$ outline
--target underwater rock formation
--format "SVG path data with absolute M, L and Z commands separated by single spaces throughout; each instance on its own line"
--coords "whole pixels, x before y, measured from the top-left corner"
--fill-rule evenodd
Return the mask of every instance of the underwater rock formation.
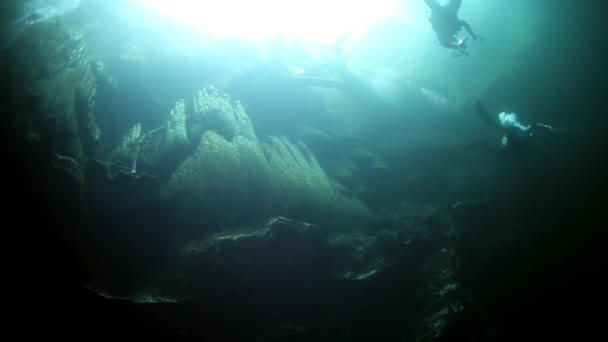
M 227 95 L 221 94 L 212 86 L 196 93 L 194 99 L 194 111 L 186 117 L 188 139 L 194 147 L 193 152 L 180 162 L 170 177 L 165 187 L 165 198 L 183 199 L 210 222 L 221 220 L 225 222 L 231 217 L 237 217 L 257 211 L 268 210 L 268 202 L 271 198 L 272 192 L 270 181 L 270 174 L 260 145 L 257 140 L 250 121 L 239 103 L 233 103 Z
M 265 336 L 270 339 L 285 336 L 333 340 L 347 332 L 354 335 L 353 341 L 366 341 L 374 336 L 386 340 L 397 337 L 434 341 L 467 304 L 465 295 L 455 277 L 458 267 L 458 259 L 450 246 L 452 229 L 449 214 L 445 209 L 433 207 L 415 207 L 405 204 L 384 217 L 396 217 L 392 224 L 385 220 L 375 234 L 338 233 L 326 227 L 277 216 L 265 220 L 257 225 L 224 230 L 206 237 L 175 244 L 163 268 L 155 272 L 161 276 L 132 292 L 118 295 L 91 284 L 104 298 L 123 301 L 121 305 L 145 306 L 159 317 L 166 317 L 165 323 L 180 328 L 187 336 L 215 341 L 219 332 L 223 339 L 228 335 L 235 340 L 249 340 Z M 244 322 L 226 331 L 220 323 L 227 319 Z M 362 323 L 354 328 L 350 323 L 353 319 Z M 424 227 L 418 226 L 419 222 L 433 222 Z M 398 216 L 410 217 L 409 221 L 398 220 Z M 390 310 L 386 310 L 386 301 L 391 301 Z
M 285 136 L 268 136 L 259 141 L 252 124 L 242 105 L 211 85 L 195 93 L 192 107 L 188 107 L 183 99 L 178 100 L 168 114 L 165 125 L 146 132 L 139 122 L 126 131 L 106 162 L 111 175 L 124 172 L 155 175 L 161 188 L 162 201 L 173 207 L 185 231 L 203 233 L 229 226 L 238 226 L 278 214 L 297 219 L 304 219 L 317 222 L 332 220 L 334 225 L 345 227 L 364 220 L 370 214 L 364 204 L 356 196 L 345 196 L 340 185 L 330 178 L 306 144 L 300 141 L 295 143 Z
M 336 198 L 334 190 L 327 176 L 309 149 L 302 143 L 295 145 L 284 136 L 271 136 L 269 142 L 263 145 L 267 161 L 273 176 L 273 182 L 280 187 L 285 194 L 286 199 L 290 206 L 295 210 L 308 206 L 309 207 L 314 203 L 317 209 L 323 209 L 330 210 Z
M 212 217 L 225 219 L 229 216 L 238 216 L 252 208 L 256 207 L 262 210 L 264 205 L 272 194 L 270 186 L 269 172 L 259 145 L 240 136 L 229 141 L 214 131 L 207 131 L 202 136 L 194 154 L 184 160 L 172 175 L 166 188 L 166 198 L 172 198 L 185 196 L 194 209 L 208 219 Z
M 68 34 L 58 22 L 50 20 L 37 23 L 22 30 L 13 38 L 7 50 L 11 61 L 10 69 L 15 81 L 12 97 L 12 124 L 23 137 L 34 137 L 33 141 L 39 141 L 45 149 L 73 158 L 80 163 L 87 156 L 93 155 L 102 136 L 94 116 L 95 99 L 97 88 L 96 75 L 91 58 L 83 41 Z
M 337 190 L 346 197 L 363 199 L 369 196 L 374 181 L 385 177 L 389 170 L 387 163 L 381 157 L 364 146 L 360 140 L 344 134 L 337 134 L 306 125 L 301 125 L 295 128 L 294 135 L 310 149 L 324 169 Z
M 180 127 L 185 120 L 188 140 L 195 149 L 182 161 L 171 175 L 165 187 L 165 198 L 177 198 L 187 201 L 199 214 L 214 222 L 246 217 L 259 219 L 273 214 L 281 214 L 300 219 L 307 217 L 318 219 L 332 215 L 341 220 L 349 216 L 364 216 L 368 214 L 363 204 L 354 199 L 343 199 L 310 150 L 301 142 L 295 144 L 283 136 L 269 136 L 266 142 L 260 142 L 255 134 L 253 126 L 241 104 L 212 87 L 208 87 L 195 94 L 193 113 L 186 113 L 186 120 L 180 119 Z M 174 125 L 176 111 L 172 110 L 167 127 Z M 183 128 L 179 136 L 184 137 Z
M 136 171 L 136 163 L 138 156 L 138 152 L 139 150 L 138 145 L 140 145 L 142 137 L 142 130 L 140 124 L 136 124 L 127 131 L 124 135 L 122 139 L 120 144 L 116 147 L 111 159 L 120 163 L 119 165 L 123 164 L 131 168 L 127 168 L 133 173 L 137 172 Z
M 171 110 L 167 120 L 164 145 L 165 149 L 170 150 L 180 146 L 189 144 L 186 119 L 187 119 L 185 104 L 185 100 L 180 100 L 176 102 L 175 107 Z
M 194 111 L 190 118 L 189 127 L 190 136 L 195 137 L 201 136 L 206 130 L 213 130 L 227 139 L 230 140 L 237 136 L 241 136 L 249 140 L 256 141 L 257 139 L 254 132 L 253 126 L 242 105 L 239 101 L 232 101 L 228 95 L 222 93 L 213 86 L 209 86 L 200 91 L 196 92 L 194 99 Z

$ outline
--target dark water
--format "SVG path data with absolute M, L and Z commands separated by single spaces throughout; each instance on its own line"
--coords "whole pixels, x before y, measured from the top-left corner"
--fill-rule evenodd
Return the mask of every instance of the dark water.
M 354 56 L 349 70 L 334 60 L 309 59 L 303 47 L 277 43 L 262 49 L 240 41 L 209 41 L 196 49 L 182 30 L 183 41 L 175 42 L 156 19 L 131 20 L 128 6 L 90 1 L 54 4 L 5 2 L 1 6 L 3 123 L 5 198 L 5 230 L 7 296 L 16 302 L 8 314 L 18 319 L 20 335 L 117 338 L 123 336 L 220 341 L 305 341 L 320 340 L 361 341 L 460 340 L 489 341 L 545 339 L 572 334 L 579 340 L 601 329 L 601 315 L 592 311 L 605 305 L 602 282 L 606 194 L 605 96 L 606 90 L 605 5 L 599 1 L 513 1 L 468 5 L 465 0 L 462 13 L 487 42 L 471 46 L 470 57 L 453 58 L 438 45 L 398 40 L 400 23 L 384 23 L 361 41 L 370 48 Z M 341 195 L 328 199 L 275 170 L 260 176 L 242 155 L 224 166 L 221 151 L 201 179 L 193 176 L 183 192 L 163 197 L 177 187 L 173 177 L 196 152 L 202 131 L 186 145 L 160 154 L 154 138 L 141 152 L 136 176 L 126 172 L 115 180 L 106 179 L 104 165 L 132 168 L 132 160 L 116 158 L 113 153 L 127 131 L 139 123 L 145 133 L 164 128 L 177 99 L 185 99 L 187 115 L 194 113 L 193 94 L 211 84 L 243 105 L 260 146 L 272 146 L 273 136 L 284 135 L 291 142 L 303 141 L 314 156 L 330 188 Z M 322 240 L 282 237 L 219 248 L 214 261 L 182 260 L 176 246 L 257 226 L 272 215 L 315 224 L 326 232 Z M 462 147 L 483 137 L 497 147 L 502 136 L 473 113 L 475 101 L 482 101 L 492 114 L 515 111 L 525 122 L 547 122 L 557 133 L 541 137 L 521 160 L 500 158 L 482 149 L 466 152 Z M 436 307 L 429 304 L 428 284 L 445 284 L 419 269 L 442 263 L 454 273 L 449 279 L 465 290 L 464 310 L 451 316 L 440 336 L 422 338 L 419 327 Z M 65 81 L 62 75 L 78 69 L 79 58 L 85 58 L 97 72 L 95 102 L 88 104 L 102 138 L 89 142 L 84 111 L 64 112 L 65 108 L 79 108 L 79 96 L 63 98 L 84 75 Z M 395 261 L 365 281 L 337 280 L 324 274 L 351 262 L 364 270 L 367 260 Z M 193 300 L 170 304 L 133 304 L 132 295 L 156 287 L 168 298 L 195 293 Z M 55 153 L 71 158 L 80 166 L 75 177 L 56 164 Z M 304 66 L 314 79 L 294 81 L 292 65 Z M 473 203 L 465 213 L 447 210 L 458 203 Z M 59 14 L 61 28 L 48 24 L 47 14 Z M 86 57 L 61 52 L 77 51 L 78 43 L 86 47 Z M 441 258 L 441 248 L 454 251 L 455 258 Z M 431 227 L 454 228 L 458 238 Z M 418 55 L 423 56 L 414 72 L 406 72 Z M 65 37 L 61 32 L 77 33 L 81 40 Z M 286 157 L 302 161 L 293 148 Z M 366 250 L 357 260 L 354 245 Z M 284 258 L 293 262 L 288 267 L 276 260 Z M 320 78 L 329 83 L 312 87 Z

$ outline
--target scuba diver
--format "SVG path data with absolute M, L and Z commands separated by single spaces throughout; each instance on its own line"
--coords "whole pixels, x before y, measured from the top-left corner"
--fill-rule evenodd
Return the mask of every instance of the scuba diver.
M 443 6 L 436 0 L 424 0 L 427 5 L 430 9 L 430 15 L 429 20 L 436 35 L 439 44 L 445 47 L 453 50 L 452 55 L 456 57 L 462 55 L 468 55 L 465 51 L 467 44 L 468 37 L 456 38 L 457 33 L 464 27 L 474 40 L 479 40 L 483 42 L 482 38 L 473 32 L 471 28 L 467 22 L 458 18 L 458 12 L 463 0 L 450 0 Z
M 475 108 L 476 113 L 488 124 L 502 131 L 503 135 L 500 147 L 496 148 L 487 143 L 486 139 L 482 139 L 465 147 L 466 150 L 469 150 L 480 147 L 484 147 L 494 154 L 503 157 L 510 157 L 515 154 L 518 159 L 523 158 L 523 154 L 535 136 L 542 132 L 555 132 L 554 128 L 546 124 L 540 123 L 535 123 L 528 125 L 524 125 L 520 123 L 515 113 L 511 113 L 501 112 L 498 116 L 498 122 L 492 119 L 484 106 L 480 103 L 476 103 Z

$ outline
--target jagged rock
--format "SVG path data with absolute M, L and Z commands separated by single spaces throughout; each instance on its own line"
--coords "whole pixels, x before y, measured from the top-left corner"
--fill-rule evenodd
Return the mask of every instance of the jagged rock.
M 263 144 L 266 158 L 268 162 L 273 181 L 282 190 L 287 206 L 287 214 L 291 217 L 299 219 L 313 219 L 317 222 L 331 220 L 336 225 L 350 224 L 369 215 L 367 208 L 358 198 L 344 196 L 339 187 L 330 179 L 313 154 L 304 143 L 300 142 L 294 144 L 284 136 L 271 136 L 269 143 Z
M 310 151 L 305 145 L 301 143 L 296 146 L 285 137 L 281 136 L 277 137 L 271 135 L 269 143 L 263 145 L 264 149 L 264 153 L 268 162 L 273 181 L 276 184 L 285 192 L 287 199 L 292 211 L 302 211 L 306 209 L 329 210 L 333 207 L 332 202 L 336 197 L 336 195 L 327 176 Z M 295 212 L 290 214 L 299 215 Z
M 373 180 L 380 179 L 387 174 L 389 167 L 381 157 L 361 145 L 360 141 L 349 136 L 333 134 L 311 126 L 299 125 L 294 131 L 296 137 L 304 142 L 311 150 L 329 177 L 337 182 L 336 186 L 341 194 L 349 197 L 360 196 L 365 196 L 373 186 Z
M 214 234 L 205 239 L 188 242 L 181 247 L 171 263 L 170 271 L 180 275 L 169 282 L 171 288 L 168 292 L 180 297 L 193 299 L 210 295 L 201 291 L 202 287 L 213 291 L 219 291 L 221 287 L 235 288 L 243 292 L 251 284 L 268 283 L 268 290 L 293 287 L 302 281 L 310 282 L 346 279 L 354 280 L 366 278 L 355 268 L 360 268 L 359 264 L 379 264 L 377 255 L 362 256 L 375 239 L 367 237 L 361 237 L 368 242 L 362 244 L 357 238 L 328 240 L 329 231 L 313 224 L 291 220 L 283 217 L 272 217 L 258 226 L 240 228 Z M 217 276 L 210 280 L 206 275 L 212 273 Z M 374 272 L 367 272 L 367 277 L 371 277 Z M 272 296 L 281 295 L 268 293 Z
M 17 121 L 27 131 L 40 137 L 50 151 L 82 161 L 85 156 L 91 156 L 95 153 L 101 134 L 94 116 L 94 110 L 97 87 L 96 75 L 92 65 L 92 60 L 81 39 L 70 36 L 58 21 L 48 20 L 38 22 L 22 30 L 14 37 L 9 50 L 13 62 L 10 67 L 20 76 L 17 81 L 22 83 L 14 85 L 21 90 L 13 95 L 14 107 L 23 109 L 10 118 Z
M 419 341 L 437 341 L 445 332 L 449 325 L 453 323 L 464 310 L 472 301 L 471 294 L 467 292 L 457 278 L 459 270 L 459 260 L 453 248 L 446 246 L 438 251 L 424 266 L 424 271 L 429 279 L 426 291 L 426 296 L 429 300 L 427 306 L 423 311 L 424 318 L 419 325 Z
M 185 200 L 198 214 L 211 222 L 224 223 L 254 215 L 256 219 L 279 213 L 298 219 L 310 217 L 320 221 L 332 216 L 339 220 L 348 220 L 349 215 L 362 216 L 369 214 L 364 205 L 355 198 L 344 199 L 313 154 L 303 142 L 294 143 L 284 136 L 269 136 L 268 142 L 260 143 L 244 110 L 238 102 L 233 104 L 228 96 L 220 93 L 214 87 L 208 87 L 196 94 L 193 113 L 185 113 L 189 142 L 195 145 L 192 154 L 186 157 L 170 176 L 164 192 L 165 198 L 178 197 Z M 171 115 L 175 116 L 178 111 L 174 110 Z
M 238 136 L 229 141 L 214 131 L 209 130 L 202 135 L 197 148 L 191 156 L 185 159 L 171 176 L 165 192 L 165 198 L 170 198 L 187 201 L 187 206 L 192 207 L 193 220 L 203 222 L 216 222 L 220 224 L 235 224 L 234 221 L 241 222 L 246 218 L 267 216 L 272 207 L 269 203 L 277 192 L 270 181 L 271 174 L 266 163 L 260 146 L 257 142 Z
M 117 153 L 119 154 L 124 153 L 129 154 L 132 149 L 133 145 L 137 143 L 137 141 L 141 138 L 142 134 L 141 124 L 137 123 L 132 127 L 124 134 L 123 138 L 117 148 Z
M 181 146 L 189 144 L 189 141 L 187 133 L 187 127 L 186 123 L 187 117 L 185 105 L 185 100 L 178 100 L 168 116 L 165 133 L 164 149 L 169 150 Z
M 402 231 L 409 230 L 411 234 L 386 230 L 372 236 L 351 233 L 338 235 L 323 226 L 291 220 L 283 217 L 273 217 L 257 226 L 226 230 L 204 238 L 187 242 L 178 247 L 167 264 L 165 281 L 155 286 L 163 296 L 205 304 L 205 310 L 214 310 L 214 315 L 229 312 L 245 322 L 257 321 L 259 317 L 273 316 L 272 324 L 263 326 L 266 334 L 280 333 L 280 327 L 293 324 L 330 335 L 337 333 L 338 327 L 324 328 L 324 322 L 339 319 L 368 319 L 388 316 L 395 320 L 394 313 L 399 312 L 399 325 L 419 330 L 420 336 L 432 330 L 440 334 L 439 325 L 450 321 L 463 307 L 458 284 L 454 280 L 457 258 L 445 244 L 441 231 L 421 230 L 414 227 L 401 227 Z M 384 313 L 386 299 L 394 302 L 393 310 Z M 405 317 L 426 317 L 422 320 L 409 320 Z M 443 314 L 446 307 L 455 313 Z M 253 300 L 256 304 L 254 309 L 250 307 Z M 380 307 L 373 303 L 383 303 Z
M 135 174 L 136 168 L 136 164 L 142 140 L 142 131 L 141 124 L 137 123 L 124 134 L 119 145 L 117 146 L 112 154 L 111 160 L 118 165 L 130 170 Z
M 99 61 L 95 61 L 93 70 L 95 71 L 99 86 L 105 88 L 109 90 L 115 91 L 118 87 L 118 82 L 114 76 L 110 72 L 107 67 L 106 63 Z
M 374 277 L 385 269 L 404 263 L 409 264 L 413 256 L 434 262 L 428 267 L 434 271 L 438 267 L 443 267 L 447 264 L 430 258 L 438 252 L 443 253 L 440 247 L 445 246 L 445 227 L 437 228 L 404 226 L 397 230 L 382 230 L 374 235 L 364 235 L 356 233 L 337 234 L 314 224 L 292 220 L 284 217 L 277 216 L 266 220 L 258 226 L 231 229 L 213 234 L 206 238 L 185 243 L 179 250 L 172 265 L 180 270 L 172 270 L 180 274 L 178 282 L 182 283 L 178 288 L 191 287 L 191 291 L 198 291 L 197 278 L 211 266 L 216 272 L 218 267 L 230 269 L 226 272 L 237 272 L 243 268 L 250 269 L 273 269 L 276 263 L 286 267 L 295 267 L 299 273 L 299 267 L 313 267 L 318 269 L 308 274 L 312 277 L 321 276 L 315 272 L 323 273 L 322 277 L 330 277 L 334 279 L 359 280 Z M 274 274 L 250 274 L 251 277 L 274 277 Z M 187 297 L 201 295 L 196 293 L 182 294 Z M 441 271 L 441 279 L 447 279 L 445 271 Z M 455 258 L 453 252 L 446 257 Z
M 190 118 L 189 127 L 189 133 L 190 137 L 198 137 L 208 130 L 213 130 L 228 140 L 230 140 L 237 136 L 242 136 L 251 140 L 257 141 L 254 132 L 252 124 L 243 107 L 239 101 L 232 102 L 229 96 L 220 92 L 212 86 L 209 86 L 200 91 L 196 92 L 194 99 L 194 111 Z
M 457 259 L 442 234 L 447 228 L 389 227 L 372 236 L 353 232 L 337 234 L 328 227 L 275 216 L 258 225 L 224 230 L 202 238 L 172 244 L 168 259 L 158 263 L 157 268 L 149 271 L 154 277 L 145 282 L 119 278 L 115 281 L 128 283 L 114 287 L 131 291 L 117 291 L 99 281 L 90 286 L 114 304 L 155 311 L 157 317 L 168 317 L 164 322 L 195 338 L 216 341 L 227 336 L 225 330 L 214 323 L 238 321 L 248 329 L 231 329 L 230 336 L 237 340 L 272 339 L 291 334 L 302 337 L 316 336 L 328 340 L 334 340 L 343 333 L 343 327 L 348 326 L 349 332 L 362 337 L 356 340 L 365 340 L 367 326 L 353 327 L 348 324 L 353 321 L 374 322 L 383 340 L 390 340 L 390 336 L 402 336 L 410 331 L 424 337 L 429 332 L 439 333 L 462 310 L 461 289 L 454 279 Z M 132 274 L 150 263 L 144 259 L 134 262 L 151 241 L 146 237 L 130 248 L 120 265 L 105 266 L 111 275 L 128 264 Z M 123 226 L 118 230 L 108 225 L 110 246 L 133 238 Z M 390 310 L 385 309 L 387 300 L 391 302 Z M 416 210 L 421 215 L 432 210 Z M 140 286 L 127 286 L 130 280 Z M 145 237 L 146 230 L 135 232 Z M 423 222 L 422 218 L 405 224 Z

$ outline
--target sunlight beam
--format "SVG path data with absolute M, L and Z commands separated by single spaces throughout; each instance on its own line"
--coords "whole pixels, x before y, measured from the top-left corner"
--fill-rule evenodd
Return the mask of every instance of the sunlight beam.
M 227 37 L 258 41 L 262 41 L 277 38 L 331 43 L 338 37 L 358 27 L 371 25 L 391 16 L 403 16 L 402 1 L 394 0 L 378 0 L 372 1 L 356 0 L 226 0 L 137 0 L 146 6 L 163 15 L 204 35 L 215 37 Z

